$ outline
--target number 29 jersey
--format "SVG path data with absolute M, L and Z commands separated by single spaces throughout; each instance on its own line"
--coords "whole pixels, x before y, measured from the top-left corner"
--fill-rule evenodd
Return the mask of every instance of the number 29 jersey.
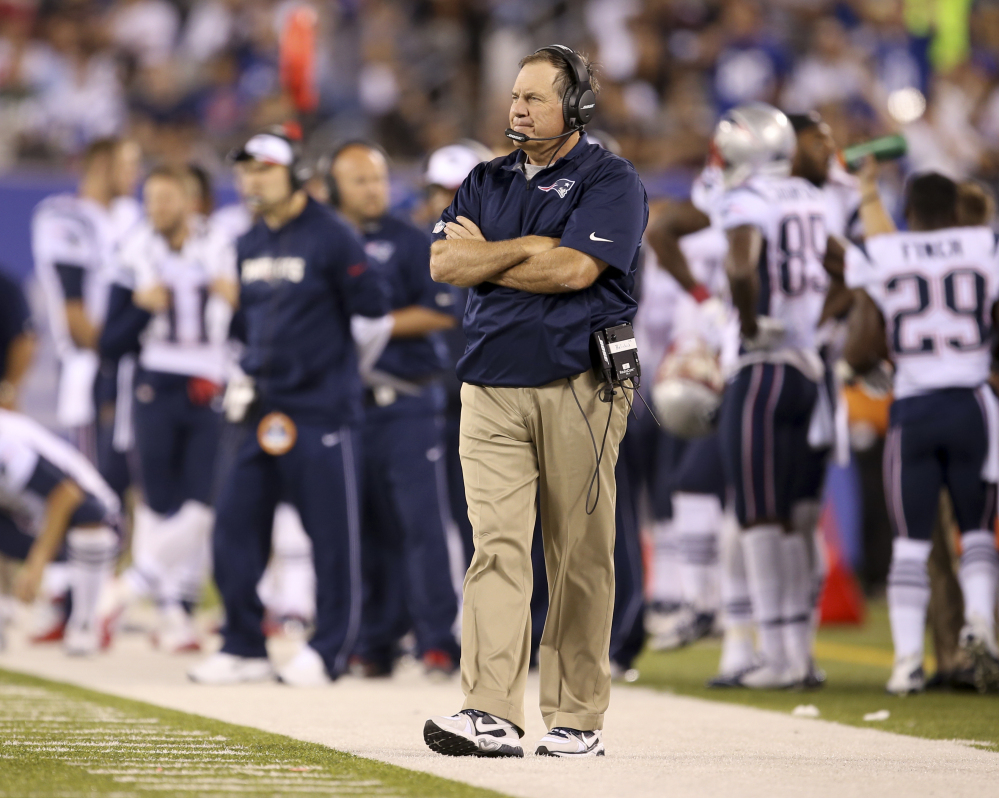
M 774 352 L 785 350 L 812 351 L 816 350 L 816 328 L 820 318 L 829 282 L 822 264 L 826 249 L 828 200 L 821 190 L 803 178 L 757 176 L 726 192 L 721 201 L 719 211 L 721 225 L 727 231 L 745 225 L 755 226 L 760 230 L 763 238 L 758 267 L 759 287 L 757 314 L 779 320 L 785 326 L 785 336 Z
M 987 227 L 963 227 L 921 232 L 903 232 L 881 235 L 868 239 L 863 247 L 851 246 L 846 253 L 846 283 L 852 288 L 863 288 L 879 308 L 885 319 L 888 348 L 895 365 L 894 393 L 897 399 L 953 387 L 977 388 L 988 379 L 991 359 L 992 308 L 999 297 L 999 261 L 996 235 Z

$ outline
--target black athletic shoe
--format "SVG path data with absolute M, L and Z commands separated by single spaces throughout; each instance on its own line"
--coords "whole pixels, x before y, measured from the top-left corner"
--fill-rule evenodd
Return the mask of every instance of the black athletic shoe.
M 524 753 L 519 741 L 523 733 L 518 727 L 506 720 L 478 710 L 466 709 L 452 716 L 438 716 L 427 720 L 424 729 L 424 740 L 432 751 L 449 756 L 510 757 L 522 758 Z

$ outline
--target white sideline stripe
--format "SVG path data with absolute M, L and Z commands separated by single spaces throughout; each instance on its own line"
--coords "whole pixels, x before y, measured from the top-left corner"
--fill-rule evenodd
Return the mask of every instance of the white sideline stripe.
M 289 773 L 287 767 L 282 774 L 269 774 L 255 771 L 251 768 L 227 768 L 173 769 L 167 774 L 162 766 L 150 765 L 144 768 L 88 768 L 87 772 L 96 775 L 145 776 L 210 776 L 214 777 L 225 776 L 244 775 L 272 779 L 292 779 L 296 782 L 351 784 L 358 783 L 350 779 L 333 777 L 318 773 L 305 773 L 301 774 Z M 165 771 L 161 775 L 158 771 Z
M 183 785 L 188 788 L 195 786 L 200 788 L 207 787 L 251 787 L 257 785 L 264 789 L 269 789 L 275 787 L 305 787 L 311 792 L 319 790 L 347 788 L 348 789 L 358 789 L 380 786 L 377 782 L 373 784 L 352 784 L 336 781 L 328 782 L 322 781 L 308 784 L 292 779 L 281 780 L 277 779 L 264 782 L 258 782 L 252 779 L 204 778 L 167 781 L 166 779 L 147 776 L 119 776 L 114 780 L 123 784 L 160 784 Z
M 128 719 L 122 711 L 56 695 L 43 689 L 0 686 L 0 747 L 52 755 L 65 764 L 81 768 L 90 775 L 111 776 L 115 783 L 136 785 L 142 792 L 157 791 L 222 794 L 283 794 L 329 796 L 365 794 L 383 796 L 390 794 L 380 781 L 339 777 L 318 766 L 305 766 L 286 760 L 256 765 L 247 759 L 259 755 L 249 747 L 234 743 L 226 737 L 206 731 L 174 729 L 156 719 Z M 66 798 L 89 795 L 89 791 L 45 793 L 52 798 Z M 137 792 L 111 794 L 120 798 L 139 796 Z M 133 759 L 147 752 L 154 761 Z M 16 759 L 12 754 L 2 754 L 0 759 Z M 39 736 L 53 738 L 49 741 L 39 740 Z M 169 758 L 178 754 L 185 758 Z

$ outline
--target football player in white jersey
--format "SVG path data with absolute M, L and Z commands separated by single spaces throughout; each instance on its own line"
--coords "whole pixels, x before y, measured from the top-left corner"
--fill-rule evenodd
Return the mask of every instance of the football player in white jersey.
M 117 192 L 114 177 L 114 160 L 120 142 L 103 138 L 91 144 L 84 155 L 82 180 L 77 194 L 61 194 L 44 199 L 35 210 L 32 223 L 32 242 L 36 273 L 45 293 L 48 315 L 61 367 L 57 411 L 60 424 L 80 435 L 96 419 L 92 391 L 98 368 L 97 344 L 107 305 L 109 270 L 114 251 L 118 227 L 111 211 Z M 82 450 L 96 461 L 95 445 L 92 440 Z
M 688 445 L 677 470 L 674 495 L 675 521 L 681 539 L 684 601 L 688 608 L 653 642 L 653 647 L 670 648 L 687 644 L 711 630 L 717 575 L 718 528 L 722 527 L 721 549 L 723 564 L 721 585 L 725 638 L 719 676 L 708 683 L 713 686 L 732 686 L 734 677 L 753 663 L 753 650 L 750 600 L 746 591 L 744 566 L 738 539 L 722 520 L 724 485 L 718 436 L 695 439 Z M 720 241 L 719 249 L 722 259 L 728 246 L 718 220 L 718 201 L 724 192 L 722 170 L 711 162 L 695 182 L 690 202 L 678 205 L 662 224 L 650 228 L 648 238 L 692 297 L 703 301 L 707 295 L 724 293 L 693 273 L 685 262 L 686 244 L 713 230 Z M 797 138 L 791 173 L 820 187 L 826 198 L 829 231 L 840 236 L 856 230 L 859 199 L 856 179 L 837 166 L 830 130 L 816 112 L 790 117 Z M 801 458 L 808 466 L 809 479 L 803 480 L 791 510 L 795 530 L 805 535 L 813 568 L 813 595 L 817 600 L 825 573 L 816 531 L 822 484 L 830 442 L 827 438 L 811 442 Z M 705 315 L 717 325 L 718 314 L 684 314 L 693 323 L 678 322 L 695 342 L 724 350 L 724 371 L 730 370 L 737 345 L 738 330 L 711 331 Z M 824 401 L 824 435 L 829 436 L 831 402 Z M 850 294 L 844 290 L 840 297 L 849 300 Z M 827 305 L 827 313 L 838 312 Z M 824 340 L 836 340 L 830 333 Z M 811 683 L 819 679 L 814 671 Z
M 46 566 L 65 548 L 72 607 L 63 638 L 64 649 L 71 654 L 89 654 L 97 650 L 98 638 L 95 614 L 99 591 L 111 574 L 118 545 L 118 537 L 115 529 L 119 508 L 118 498 L 93 467 L 78 451 L 27 417 L 11 411 L 0 410 L 0 537 L 3 553 L 25 561 L 15 583 L 15 594 L 23 601 L 32 602 L 38 594 Z M 20 551 L 11 550 L 10 545 L 22 547 Z M 30 537 L 29 545 L 19 544 Z
M 792 127 L 784 114 L 765 104 L 749 104 L 729 111 L 719 123 L 714 140 L 729 188 L 721 204 L 720 217 L 728 236 L 729 252 L 726 263 L 732 299 L 739 316 L 741 343 L 736 372 L 727 388 L 721 415 L 720 430 L 727 482 L 734 491 L 736 515 L 742 528 L 742 544 L 762 663 L 738 679 L 741 685 L 754 688 L 777 688 L 806 683 L 811 663 L 812 573 L 808 543 L 792 524 L 792 504 L 800 493 L 798 461 L 808 446 L 809 427 L 825 371 L 817 350 L 816 331 L 831 283 L 823 264 L 827 245 L 826 202 L 821 190 L 807 179 L 789 175 L 796 144 Z
M 895 363 L 894 394 L 884 460 L 885 489 L 895 537 L 887 590 L 896 664 L 886 689 L 897 695 L 923 690 L 923 641 L 930 590 L 927 564 L 941 487 L 947 486 L 962 539 L 959 579 L 963 594 L 965 623 L 960 640 L 975 662 L 975 679 L 980 689 L 999 689 L 999 654 L 994 631 L 998 561 L 995 539 L 996 482 L 999 477 L 999 407 L 988 382 L 999 286 L 999 241 L 989 227 L 958 227 L 958 186 L 947 177 L 930 172 L 911 179 L 906 194 L 907 232 L 886 232 L 868 238 L 863 247 L 850 248 L 846 257 L 847 284 L 860 289 L 851 318 L 846 360 L 857 372 L 864 373 L 889 356 Z M 876 193 L 864 202 L 878 203 Z
M 107 307 L 109 285 L 115 247 L 123 232 L 137 219 L 137 206 L 132 196 L 140 153 L 135 143 L 111 138 L 97 140 L 89 145 L 83 157 L 81 180 L 76 194 L 65 193 L 46 198 L 35 209 L 31 227 L 34 267 L 46 301 L 46 312 L 60 365 L 57 398 L 57 419 L 75 445 L 97 466 L 100 473 L 121 497 L 128 485 L 129 477 L 124 455 L 112 446 L 117 385 L 116 362 L 101 363 L 96 350 Z M 49 613 L 40 613 L 33 641 L 59 640 L 65 621 L 61 600 L 65 584 L 65 568 L 56 562 L 47 571 L 44 594 L 51 604 Z
M 102 351 L 113 356 L 123 354 L 138 337 L 138 366 L 134 391 L 134 423 L 144 501 L 136 510 L 132 568 L 116 584 L 100 607 L 109 633 L 117 616 L 133 595 L 153 594 L 162 607 L 158 644 L 168 652 L 195 650 L 199 644 L 189 615 L 208 576 L 215 460 L 221 432 L 221 391 L 230 364 L 226 345 L 233 309 L 239 300 L 233 243 L 207 228 L 202 217 L 195 214 L 190 172 L 182 168 L 161 167 L 152 171 L 142 187 L 147 220 L 135 228 L 120 247 L 121 283 L 115 288 L 127 301 L 114 300 L 101 341 Z

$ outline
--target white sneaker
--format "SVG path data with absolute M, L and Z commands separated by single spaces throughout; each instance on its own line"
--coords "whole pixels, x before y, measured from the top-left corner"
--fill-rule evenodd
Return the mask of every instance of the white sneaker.
M 796 680 L 787 668 L 779 669 L 768 664 L 764 663 L 742 674 L 738 678 L 739 685 L 752 689 L 786 689 L 796 685 Z
M 551 730 L 540 740 L 535 755 L 562 757 L 566 758 L 604 756 L 605 750 L 602 740 L 602 730 L 583 731 L 562 727 L 556 727 Z
M 200 641 L 191 615 L 185 611 L 181 605 L 169 604 L 162 610 L 160 618 L 160 628 L 155 637 L 157 647 L 165 653 L 174 654 L 196 652 L 201 650 Z
M 294 687 L 319 687 L 331 684 L 332 680 L 320 655 L 308 645 L 304 645 L 290 662 L 280 669 L 277 675 L 278 681 Z
M 886 686 L 886 690 L 889 694 L 903 696 L 922 692 L 925 688 L 925 679 L 923 667 L 923 658 L 921 654 L 915 654 L 896 659 L 891 676 Z
M 966 652 L 973 665 L 975 687 L 982 693 L 999 691 L 999 651 L 994 634 L 982 619 L 973 618 L 962 628 L 959 639 L 961 649 Z
M 424 740 L 430 749 L 441 754 L 451 756 L 503 757 L 523 757 L 524 753 L 519 741 L 523 733 L 509 721 L 479 710 L 465 709 L 450 717 L 437 716 L 427 720 L 424 729 Z
M 654 651 L 667 651 L 682 648 L 710 635 L 713 631 L 715 620 L 715 613 L 697 613 L 692 607 L 684 606 L 681 610 L 663 619 L 658 631 L 653 635 L 649 642 L 650 649 Z
M 645 615 L 645 627 L 652 639 L 662 634 L 667 634 L 676 624 L 684 609 L 683 605 L 663 604 L 657 604 L 648 608 Z
M 64 637 L 67 618 L 65 595 L 56 597 L 39 597 L 32 605 L 28 636 L 31 643 L 36 644 L 61 641 Z
M 187 671 L 189 679 L 197 683 L 213 685 L 225 685 L 269 681 L 274 678 L 274 672 L 267 657 L 243 657 L 223 652 L 218 652 Z
M 123 614 L 130 604 L 136 600 L 135 591 L 126 576 L 118 576 L 107 581 L 102 588 L 98 599 L 96 614 L 99 633 L 100 648 L 105 649 L 110 646 Z
M 96 631 L 90 628 L 75 628 L 71 626 L 67 626 L 64 633 L 63 646 L 65 653 L 70 656 L 87 656 L 96 653 L 99 648 L 99 637 Z
M 611 676 L 612 682 L 621 683 L 634 683 L 640 678 L 640 672 L 635 668 L 625 668 L 613 660 L 610 663 Z

